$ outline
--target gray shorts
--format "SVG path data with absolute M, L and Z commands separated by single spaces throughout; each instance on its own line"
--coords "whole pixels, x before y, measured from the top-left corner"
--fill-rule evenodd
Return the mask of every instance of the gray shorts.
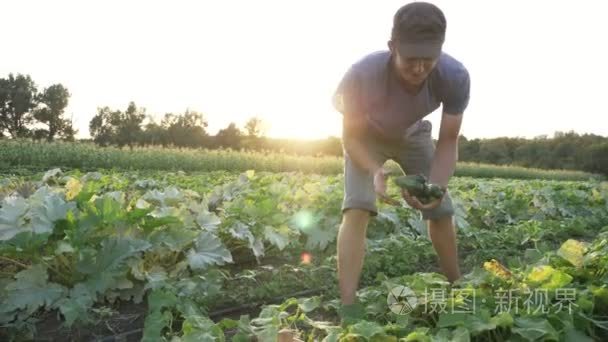
M 382 165 L 388 160 L 394 160 L 407 175 L 421 173 L 429 177 L 435 147 L 432 138 L 432 123 L 427 120 L 420 120 L 407 130 L 401 142 L 393 143 L 388 143 L 369 138 L 363 138 L 364 143 L 371 157 Z M 376 196 L 373 185 L 373 176 L 353 163 L 348 154 L 344 150 L 344 195 L 342 207 L 342 212 L 353 208 L 369 210 L 372 216 L 377 216 Z M 440 205 L 433 210 L 421 210 L 423 218 L 432 220 L 453 215 L 454 211 L 451 196 L 447 193 Z

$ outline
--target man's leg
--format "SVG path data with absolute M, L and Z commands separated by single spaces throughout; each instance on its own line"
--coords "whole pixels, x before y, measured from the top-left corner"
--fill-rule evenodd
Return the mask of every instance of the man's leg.
M 451 198 L 448 192 L 439 207 L 429 211 L 422 211 L 422 218 L 427 221 L 429 236 L 439 259 L 439 265 L 443 273 L 451 283 L 460 277 L 458 262 L 457 244 L 455 228 L 453 217 L 454 210 Z M 400 149 L 398 154 L 397 161 L 406 174 L 423 174 L 429 178 L 430 171 L 435 149 L 431 134 L 432 130 L 432 125 L 428 120 L 423 120 L 411 127 L 404 139 L 404 144 Z
M 344 156 L 344 196 L 342 206 L 342 220 L 337 239 L 337 267 L 342 304 L 347 306 L 356 302 L 356 293 L 363 264 L 365 251 L 366 232 L 370 217 L 377 215 L 376 196 L 373 185 L 373 176 L 367 171 L 359 168 L 345 151 Z M 375 159 L 379 164 L 383 164 L 387 159 L 382 150 L 372 141 L 365 141 L 365 145 L 371 157 Z
M 441 218 L 428 220 L 428 231 L 433 246 L 438 256 L 441 270 L 451 283 L 460 278 L 460 273 L 458 259 L 457 242 L 453 216 L 449 215 Z
M 355 209 L 347 209 L 343 215 L 343 220 L 338 233 L 337 250 L 337 255 L 339 286 L 341 296 L 342 304 L 347 305 L 354 303 L 364 259 L 366 231 L 369 220 L 369 213 L 367 210 Z

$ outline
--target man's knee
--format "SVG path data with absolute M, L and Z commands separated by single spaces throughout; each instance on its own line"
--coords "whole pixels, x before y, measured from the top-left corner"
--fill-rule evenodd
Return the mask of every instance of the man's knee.
M 370 211 L 366 209 L 350 208 L 343 211 L 342 225 L 356 226 L 367 227 L 371 215 Z

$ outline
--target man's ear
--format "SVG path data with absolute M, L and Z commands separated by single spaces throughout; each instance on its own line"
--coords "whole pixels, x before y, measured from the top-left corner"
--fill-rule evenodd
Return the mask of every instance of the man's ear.
M 394 53 L 394 42 L 391 40 L 390 39 L 387 43 L 387 45 L 389 49 L 392 52 L 390 53 Z

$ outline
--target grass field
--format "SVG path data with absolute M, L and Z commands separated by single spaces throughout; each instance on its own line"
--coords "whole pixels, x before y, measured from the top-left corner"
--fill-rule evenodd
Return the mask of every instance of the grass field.
M 37 143 L 25 141 L 0 140 L 0 170 L 11 170 L 17 172 L 21 169 L 26 170 L 45 170 L 56 167 L 67 169 L 94 170 L 101 169 L 134 170 L 211 171 L 223 170 L 240 171 L 253 170 L 274 172 L 293 171 L 330 175 L 341 173 L 343 169 L 342 158 L 327 156 L 316 157 L 310 156 L 296 156 L 273 152 L 272 153 L 219 150 L 146 148 L 122 149 L 114 147 L 101 148 L 89 143 Z M 579 171 L 565 170 L 550 170 L 532 169 L 514 166 L 500 166 L 460 162 L 455 172 L 456 176 L 465 176 L 481 178 L 542 179 L 565 180 L 578 180 L 601 179 L 601 176 Z M 389 162 L 389 167 L 396 168 L 396 164 Z

